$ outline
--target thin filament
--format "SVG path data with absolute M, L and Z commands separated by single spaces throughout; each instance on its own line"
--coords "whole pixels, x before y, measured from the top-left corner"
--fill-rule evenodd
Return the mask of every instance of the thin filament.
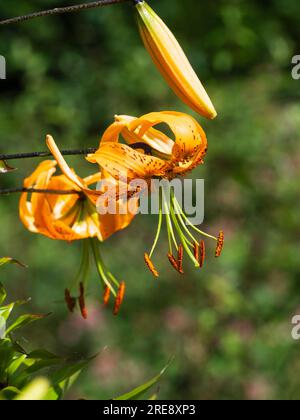
M 159 196 L 159 217 L 157 230 L 154 242 L 151 250 L 149 256 L 151 258 L 157 245 L 160 235 L 161 231 L 162 223 L 163 216 L 162 218 L 162 198 L 160 193 Z
M 217 239 L 215 236 L 211 235 L 208 234 L 202 231 L 192 224 L 188 218 L 186 216 L 180 206 L 175 196 L 174 199 L 174 203 L 177 209 L 180 213 L 182 217 L 183 217 L 187 224 L 197 232 L 203 236 L 213 239 L 213 240 L 217 241 Z
M 91 239 L 91 244 L 95 261 L 97 270 L 99 275 L 105 286 L 107 286 L 111 291 L 115 298 L 117 294 L 114 289 L 110 283 L 103 268 L 103 267 L 100 255 L 99 250 L 95 241 L 95 237 Z

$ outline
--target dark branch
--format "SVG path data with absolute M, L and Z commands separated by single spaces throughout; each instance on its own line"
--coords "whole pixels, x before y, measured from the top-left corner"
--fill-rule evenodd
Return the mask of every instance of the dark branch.
M 13 160 L 18 159 L 35 158 L 39 158 L 52 157 L 52 153 L 46 151 L 44 152 L 31 152 L 27 153 L 11 154 L 0 154 L 0 161 L 3 160 Z M 89 154 L 94 153 L 96 152 L 97 148 L 86 148 L 88 149 L 76 150 L 63 150 L 61 151 L 62 155 L 66 156 L 79 155 L 85 155 Z
M 6 189 L 0 190 L 0 195 L 7 195 L 15 193 L 37 193 L 44 194 L 63 195 L 82 195 L 81 191 L 71 190 L 63 190 L 45 189 L 25 188 L 16 188 L 14 189 Z
M 77 5 L 62 7 L 39 12 L 33 13 L 26 15 L 12 18 L 0 21 L 0 25 L 7 25 L 22 22 L 41 17 L 61 14 L 65 13 L 69 13 L 106 6 L 120 3 L 132 1 L 133 0 L 99 0 L 101 1 L 96 1 Z

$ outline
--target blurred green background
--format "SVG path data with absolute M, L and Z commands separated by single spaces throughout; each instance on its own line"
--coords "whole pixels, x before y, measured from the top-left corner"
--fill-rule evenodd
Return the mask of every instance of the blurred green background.
M 1 280 L 8 289 L 12 299 L 32 296 L 31 312 L 53 313 L 50 318 L 27 329 L 27 341 L 20 337 L 26 347 L 44 347 L 64 355 L 90 355 L 101 351 L 100 355 L 80 378 L 68 398 L 102 399 L 112 397 L 144 382 L 158 372 L 174 354 L 175 360 L 162 381 L 159 396 L 163 399 L 263 399 L 300 398 L 300 343 L 291 339 L 291 317 L 300 312 L 300 213 L 299 209 L 300 153 L 300 82 L 291 78 L 291 57 L 300 52 L 300 0 L 271 0 L 267 1 L 217 0 L 210 2 L 194 0 L 152 0 L 148 1 L 169 26 L 182 44 L 217 108 L 219 115 L 215 121 L 201 121 L 208 135 L 209 149 L 205 164 L 194 172 L 206 181 L 205 230 L 215 233 L 222 227 L 227 237 L 223 257 L 215 261 L 212 247 L 202 272 L 188 265 L 185 277 L 177 276 L 166 260 L 167 245 L 165 233 L 154 259 L 162 275 L 155 281 L 143 264 L 143 254 L 152 244 L 156 217 L 139 216 L 127 230 L 116 235 L 104 244 L 102 253 L 115 274 L 127 281 L 127 295 L 120 315 L 116 318 L 101 306 L 101 292 L 95 271 L 91 271 L 89 296 L 90 318 L 85 322 L 77 315 L 69 316 L 63 303 L 63 289 L 72 282 L 78 266 L 80 245 L 61 243 L 27 232 L 18 220 L 18 195 L 1 197 L 1 232 L 0 255 L 11 255 L 29 264 L 27 271 L 11 266 L 1 272 Z M 102 132 L 116 114 L 141 115 L 150 111 L 170 109 L 191 112 L 171 92 L 153 65 L 140 40 L 130 3 L 69 15 L 44 18 L 1 28 L 0 53 L 7 58 L 7 81 L 0 81 L 0 100 L 1 154 L 43 150 L 45 134 L 52 133 L 60 148 L 96 147 Z M 20 0 L 0 3 L 0 18 L 6 18 L 67 4 L 62 1 Z M 37 160 L 11 162 L 20 170 L 0 178 L 1 188 L 18 187 L 37 164 Z M 95 169 L 78 156 L 67 160 L 81 174 L 86 174 Z

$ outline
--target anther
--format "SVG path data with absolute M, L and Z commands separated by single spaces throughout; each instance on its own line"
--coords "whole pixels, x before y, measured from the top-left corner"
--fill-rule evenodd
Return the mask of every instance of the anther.
M 168 253 L 168 258 L 171 264 L 176 271 L 179 272 L 178 262 L 175 258 L 171 253 Z
M 184 274 L 183 267 L 183 256 L 184 250 L 182 245 L 180 244 L 178 248 L 178 256 L 177 260 L 178 268 L 179 273 Z
M 105 306 L 108 304 L 110 298 L 110 294 L 111 292 L 109 287 L 106 287 L 106 288 L 104 292 L 103 298 L 103 302 Z
M 159 274 L 150 258 L 148 254 L 146 252 L 144 255 L 145 262 L 147 265 L 149 269 L 154 276 L 155 277 L 159 277 Z
M 115 302 L 114 311 L 113 310 L 114 315 L 116 315 L 118 314 L 122 303 L 124 299 L 126 286 L 125 283 L 126 282 L 122 282 L 119 287 Z
M 70 291 L 69 289 L 65 289 L 65 301 L 67 305 L 68 309 L 72 314 L 74 310 L 74 309 L 76 305 L 76 299 L 71 296 Z
M 200 268 L 202 268 L 203 267 L 206 255 L 206 252 L 205 243 L 202 239 L 200 243 L 200 247 L 199 264 Z
M 80 290 L 79 303 L 81 314 L 84 319 L 87 319 L 88 315 L 87 309 L 85 304 L 85 300 L 84 293 L 85 295 L 84 286 L 82 282 L 80 284 Z
M 217 245 L 215 253 L 215 257 L 219 257 L 221 254 L 223 249 L 224 243 L 224 235 L 223 231 L 220 231 L 219 234 L 217 242 Z

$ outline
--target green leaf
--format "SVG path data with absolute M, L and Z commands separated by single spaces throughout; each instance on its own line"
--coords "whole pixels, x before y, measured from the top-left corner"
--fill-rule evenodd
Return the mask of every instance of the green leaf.
M 50 384 L 46 378 L 37 378 L 34 380 L 22 390 L 20 394 L 15 398 L 16 400 L 31 401 L 40 400 L 44 400 L 49 390 Z
M 6 335 L 7 335 L 16 330 L 27 325 L 32 322 L 42 319 L 48 316 L 50 314 L 44 315 L 31 315 L 28 314 L 20 316 L 12 325 L 10 325 L 6 331 Z
M 36 349 L 38 350 L 33 351 L 28 354 L 28 358 L 42 360 L 62 360 L 60 357 L 46 350 L 40 349 Z
M 0 305 L 5 301 L 7 294 L 6 296 L 6 292 L 1 282 L 0 284 Z
M 50 390 L 48 397 L 54 398 L 55 393 L 57 395 L 57 399 L 61 399 L 63 397 L 64 393 L 68 391 L 81 372 L 97 355 L 84 360 L 77 362 L 70 362 L 65 366 L 59 369 L 55 372 L 49 377 L 53 386 Z
M 67 364 L 57 371 L 51 375 L 51 382 L 58 385 L 62 383 L 66 380 L 70 378 L 75 374 L 81 371 L 93 358 L 89 358 L 82 361 L 76 362 L 66 362 Z
M 15 352 L 13 344 L 10 340 L 6 339 L 2 339 L 1 341 L 0 339 L 0 382 L 5 383 L 5 382 L 7 378 L 7 366 L 13 361 L 14 353 Z
M 45 399 L 50 400 L 57 400 L 62 399 L 64 395 L 71 387 L 77 379 L 80 374 L 82 369 L 80 369 L 71 376 L 67 378 L 63 381 L 58 384 L 51 387 L 50 387 Z
M 12 400 L 17 397 L 20 393 L 20 391 L 18 388 L 11 386 L 4 388 L 0 393 L 0 400 Z
M 3 173 L 8 173 L 16 170 L 16 169 L 7 164 L 7 162 L 3 160 L 0 160 L 0 174 Z
M 29 376 L 43 369 L 46 369 L 55 366 L 57 367 L 63 364 L 64 359 L 47 359 L 41 360 L 28 358 L 26 361 L 27 368 L 24 372 L 24 375 Z
M 24 268 L 27 268 L 27 266 L 16 259 L 15 259 L 11 257 L 3 257 L 1 258 L 0 259 L 0 267 L 6 265 L 10 263 L 11 264 L 16 264 Z
M 56 369 L 64 364 L 66 361 L 65 359 L 57 356 L 47 351 L 43 350 L 37 350 L 28 354 L 26 361 L 26 368 L 22 374 L 23 379 L 29 377 L 39 371 L 43 369 L 53 368 L 56 367 Z
M 114 400 L 136 400 L 140 398 L 149 390 L 155 385 L 156 385 L 168 368 L 171 362 L 169 362 L 158 375 L 153 378 L 149 381 L 142 385 L 136 388 L 130 392 L 113 399 Z
M 23 363 L 27 357 L 26 355 L 22 355 L 20 356 L 19 356 L 15 359 L 12 361 L 7 370 L 9 376 L 12 376 L 18 369 Z
M 158 399 L 159 389 L 159 387 L 156 392 L 150 397 L 148 398 L 149 402 L 150 400 L 154 401 Z
M 10 304 L 0 308 L 0 316 L 6 320 L 8 319 L 15 305 L 15 303 L 12 303 Z

